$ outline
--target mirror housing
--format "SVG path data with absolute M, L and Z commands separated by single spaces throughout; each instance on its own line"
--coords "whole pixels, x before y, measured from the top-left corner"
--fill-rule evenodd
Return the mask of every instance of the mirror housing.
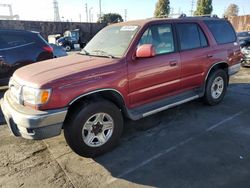
M 153 45 L 151 44 L 145 44 L 143 45 L 138 47 L 136 53 L 136 58 L 147 58 L 154 57 L 155 55 L 155 49 Z

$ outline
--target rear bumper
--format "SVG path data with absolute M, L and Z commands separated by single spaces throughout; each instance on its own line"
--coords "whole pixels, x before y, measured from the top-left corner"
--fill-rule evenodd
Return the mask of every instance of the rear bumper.
M 0 103 L 1 103 L 1 108 L 4 115 L 6 121 L 12 133 L 16 136 L 20 136 L 27 139 L 34 139 L 39 140 L 48 138 L 56 136 L 61 133 L 62 126 L 65 119 L 67 113 L 67 109 L 61 109 L 45 111 L 41 111 L 35 110 L 29 107 L 22 106 L 14 101 L 9 97 L 9 91 L 7 91 L 4 96 Z
M 233 65 L 228 68 L 228 72 L 229 76 L 233 75 L 240 71 L 241 65 L 240 63 Z

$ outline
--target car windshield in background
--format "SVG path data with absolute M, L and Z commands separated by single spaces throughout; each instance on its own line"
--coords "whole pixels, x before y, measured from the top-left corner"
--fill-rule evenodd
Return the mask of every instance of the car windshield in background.
M 96 56 L 100 56 L 114 58 L 112 57 L 119 58 L 123 57 L 129 46 L 131 42 L 139 28 L 139 26 L 108 26 L 98 33 L 87 45 L 82 52 L 82 54 L 84 54 Z
M 250 37 L 250 31 L 248 32 L 241 32 L 237 33 L 238 38 L 239 37 L 243 37 L 241 38 L 246 37 Z

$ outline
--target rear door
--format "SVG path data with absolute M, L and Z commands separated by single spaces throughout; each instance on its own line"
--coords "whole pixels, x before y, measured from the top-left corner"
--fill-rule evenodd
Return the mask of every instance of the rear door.
M 211 32 L 217 44 L 215 48 L 217 55 L 218 56 L 224 57 L 223 61 L 225 61 L 232 65 L 240 63 L 241 57 L 240 47 L 238 43 L 236 34 L 230 22 L 229 22 L 225 20 L 219 19 L 217 20 L 208 20 L 204 21 L 207 26 Z M 229 57 L 226 60 L 225 57 Z
M 208 66 L 212 63 L 213 59 L 212 55 L 213 51 L 212 47 L 210 47 L 208 40 L 201 26 L 197 23 L 176 23 L 176 29 L 178 37 L 180 53 L 181 63 L 181 89 L 184 91 L 188 90 L 202 86 L 204 79 L 204 75 Z

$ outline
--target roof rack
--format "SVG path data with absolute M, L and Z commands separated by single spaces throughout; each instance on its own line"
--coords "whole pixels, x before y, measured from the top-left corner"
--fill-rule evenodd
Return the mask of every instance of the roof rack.
M 180 18 L 220 18 L 215 14 L 209 14 L 203 15 L 193 16 L 189 16 L 189 17 L 185 14 L 182 14 L 178 17 Z

